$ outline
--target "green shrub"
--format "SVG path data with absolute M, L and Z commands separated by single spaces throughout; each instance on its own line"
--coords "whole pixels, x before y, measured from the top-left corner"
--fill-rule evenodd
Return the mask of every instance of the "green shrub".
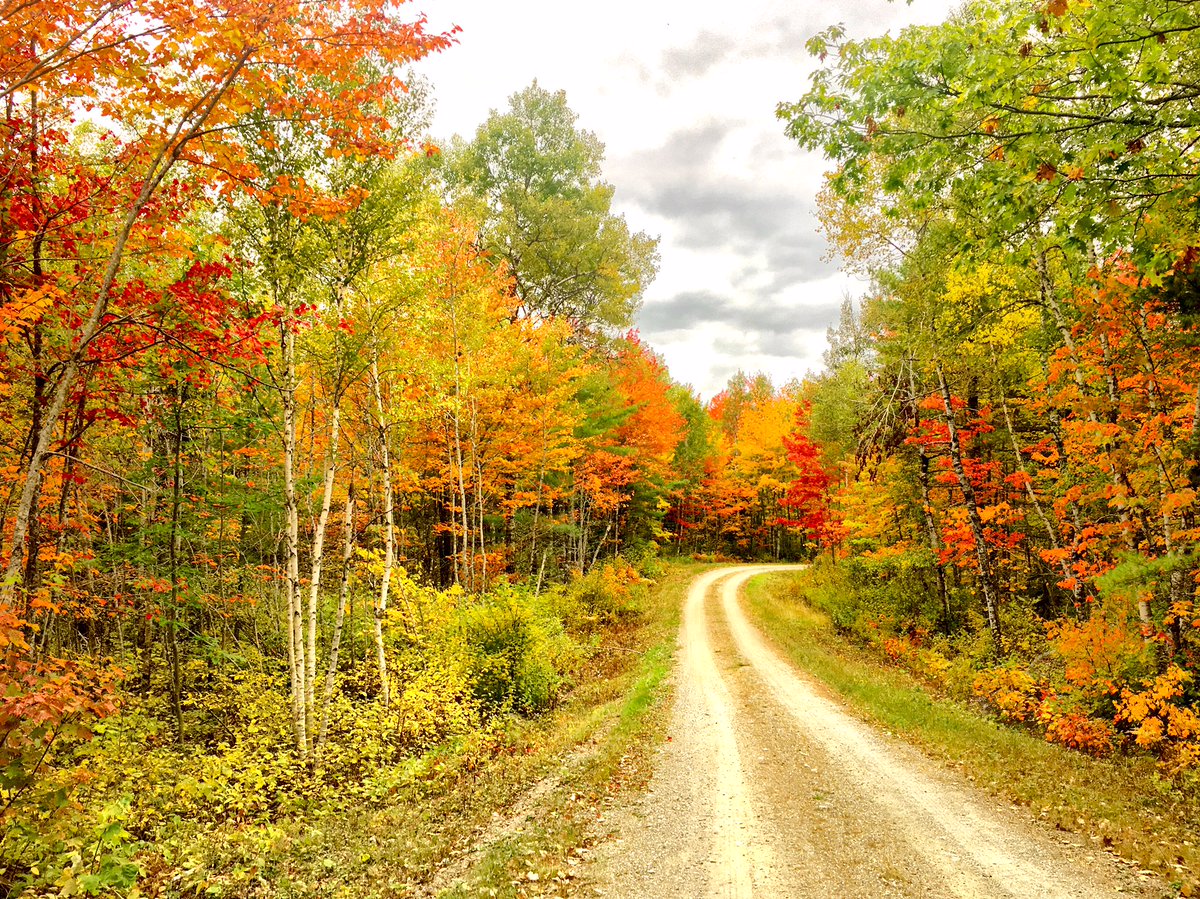
M 536 616 L 530 597 L 505 589 L 492 594 L 479 603 L 461 610 L 458 619 L 467 672 L 474 696 L 489 713 L 513 711 L 523 714 L 532 714 L 551 706 L 563 680 L 554 663 L 554 630 L 562 631 L 556 620 Z

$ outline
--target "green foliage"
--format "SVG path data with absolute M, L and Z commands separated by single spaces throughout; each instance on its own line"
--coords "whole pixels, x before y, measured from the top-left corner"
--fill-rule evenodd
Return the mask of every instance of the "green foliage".
M 561 623 L 538 615 L 530 596 L 513 590 L 504 590 L 461 612 L 459 623 L 473 695 L 490 712 L 513 711 L 524 714 L 536 713 L 552 705 L 562 684 L 562 678 L 554 663 L 562 638 Z
M 714 441 L 713 424 L 697 396 L 689 388 L 673 385 L 668 392 L 672 402 L 685 422 L 684 438 L 675 449 L 672 462 L 672 470 L 680 481 L 688 487 L 698 486 L 704 476 L 706 463 L 714 454 Z
M 455 146 L 445 176 L 464 207 L 480 221 L 485 248 L 508 263 L 526 313 L 564 317 L 588 329 L 626 328 L 657 268 L 657 241 L 643 233 L 631 233 L 622 217 L 611 212 L 613 188 L 599 179 L 604 147 L 593 133 L 579 130 L 563 92 L 550 92 L 535 83 L 512 96 L 507 112 L 493 112 L 470 143 Z
M 892 207 L 915 211 L 951 202 L 971 211 L 971 238 L 995 245 L 1049 222 L 1045 240 L 1081 250 L 1087 241 L 1101 240 L 1103 253 L 1128 245 L 1147 213 L 1190 205 L 1197 182 L 1185 156 L 1200 128 L 1200 120 L 1190 99 L 1196 85 L 1194 15 L 1188 6 L 1141 0 L 1099 4 L 1081 3 L 1022 4 L 1004 0 L 977 0 L 958 9 L 942 24 L 908 28 L 896 36 L 850 41 L 839 26 L 813 39 L 808 48 L 824 62 L 805 97 L 778 107 L 790 135 L 806 146 L 821 148 L 840 165 L 834 189 L 854 199 L 867 184 L 872 166 L 883 160 L 881 180 Z M 1134 244 L 1162 270 L 1170 248 L 1140 239 Z
M 852 556 L 835 566 L 825 556 L 815 560 L 810 569 L 811 601 L 831 618 L 837 627 L 864 640 L 878 639 L 879 635 L 896 635 L 920 629 L 928 631 L 934 627 L 940 611 L 928 589 L 928 553 L 917 551 L 880 557 Z

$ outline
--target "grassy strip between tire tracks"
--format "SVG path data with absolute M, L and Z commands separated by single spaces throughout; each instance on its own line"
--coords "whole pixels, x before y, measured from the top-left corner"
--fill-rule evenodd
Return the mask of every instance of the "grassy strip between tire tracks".
M 804 573 L 777 573 L 755 577 L 746 586 L 745 607 L 748 616 L 786 657 L 841 697 L 853 712 L 960 769 L 966 777 L 999 797 L 1028 807 L 1035 817 L 1058 829 L 1078 833 L 1149 872 L 1161 875 L 1185 896 L 1200 896 L 1200 811 L 1194 798 L 1182 795 L 1158 775 L 1151 759 L 1119 756 L 1099 760 L 1046 743 L 1035 734 L 1002 725 L 959 702 L 937 696 L 906 671 L 841 638 L 827 616 L 805 601 Z

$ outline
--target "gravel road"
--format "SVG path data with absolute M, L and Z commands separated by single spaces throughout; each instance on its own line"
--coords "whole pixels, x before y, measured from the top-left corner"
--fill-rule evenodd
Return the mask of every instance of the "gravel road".
M 999 803 L 906 744 L 859 721 L 773 651 L 743 615 L 737 598 L 746 579 L 780 566 L 743 566 L 714 570 L 698 577 L 691 587 L 682 619 L 670 740 L 659 750 L 649 791 L 605 816 L 611 838 L 596 850 L 582 894 L 643 899 L 842 897 L 1012 897 L 1016 899 L 1101 899 L 1118 896 L 1163 897 L 1164 886 L 1065 835 L 1042 828 L 1024 810 Z

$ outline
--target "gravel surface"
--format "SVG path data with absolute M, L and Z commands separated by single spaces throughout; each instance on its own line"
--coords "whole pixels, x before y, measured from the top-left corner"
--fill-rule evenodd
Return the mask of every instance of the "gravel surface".
M 1076 838 L 1040 827 L 1025 810 L 998 802 L 910 746 L 861 722 L 776 654 L 744 617 L 738 605 L 738 589 L 752 576 L 781 566 L 741 566 L 712 571 L 698 577 L 690 589 L 681 626 L 670 739 L 659 751 L 650 788 L 644 795 L 608 811 L 604 824 L 611 837 L 595 851 L 580 894 L 631 899 L 700 899 L 704 897 L 1012 897 L 1016 899 L 1103 899 L 1118 896 L 1168 896 L 1162 882 L 1142 876 L 1110 855 L 1081 845 Z

